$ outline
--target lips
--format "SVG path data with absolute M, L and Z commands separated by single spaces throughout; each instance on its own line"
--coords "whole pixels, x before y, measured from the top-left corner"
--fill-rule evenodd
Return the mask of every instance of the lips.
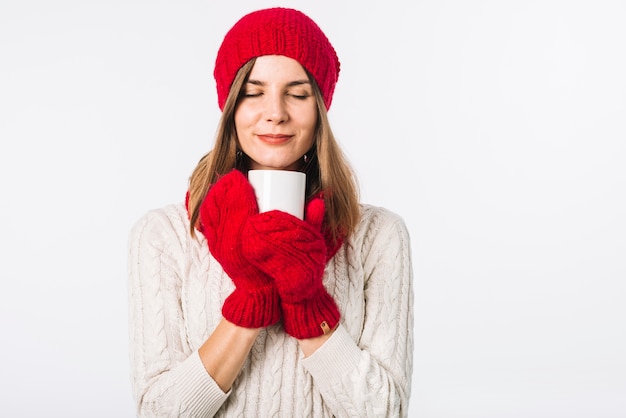
M 289 141 L 292 137 L 291 135 L 277 134 L 260 134 L 256 136 L 262 141 L 271 144 L 280 144 Z

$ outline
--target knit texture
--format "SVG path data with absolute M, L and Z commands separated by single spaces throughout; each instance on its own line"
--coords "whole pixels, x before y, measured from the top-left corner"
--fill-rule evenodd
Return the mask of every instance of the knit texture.
M 244 242 L 243 231 L 250 217 L 259 213 L 253 188 L 243 174 L 235 169 L 220 178 L 209 190 L 200 207 L 200 217 L 203 233 L 207 238 L 209 250 L 220 263 L 237 287 L 225 301 L 222 310 L 224 317 L 239 326 L 251 328 L 263 327 L 276 323 L 280 317 L 279 303 L 277 289 L 272 279 L 260 269 L 256 268 L 241 255 Z
M 129 303 L 131 380 L 139 417 L 316 417 L 406 417 L 411 384 L 413 349 L 413 295 L 410 242 L 402 218 L 382 208 L 363 206 L 361 222 L 325 268 L 323 285 L 342 313 L 341 321 L 329 340 L 311 356 L 303 359 L 297 340 L 286 334 L 281 324 L 263 328 L 230 392 L 224 394 L 206 372 L 196 352 L 222 319 L 221 309 L 224 301 L 234 290 L 234 284 L 208 250 L 205 237 L 191 238 L 188 231 L 189 222 L 183 203 L 150 211 L 135 224 L 130 235 L 129 250 Z
M 252 58 L 267 55 L 282 55 L 296 60 L 312 75 L 322 93 L 326 107 L 330 108 L 340 69 L 340 63 L 334 48 L 320 28 L 312 19 L 300 11 L 288 8 L 275 7 L 256 11 L 243 16 L 227 33 L 218 51 L 214 70 L 219 108 L 223 109 L 233 81 L 240 68 Z
M 243 247 L 245 257 L 262 270 L 273 277 L 280 296 L 285 331 L 296 338 L 301 339 L 316 337 L 325 334 L 335 327 L 339 320 L 340 314 L 336 304 L 325 289 L 322 282 L 327 256 L 327 247 L 322 232 L 322 224 L 324 217 L 324 199 L 317 197 L 307 204 L 305 221 L 280 211 L 270 211 L 250 217 L 249 226 L 244 233 L 246 243 Z

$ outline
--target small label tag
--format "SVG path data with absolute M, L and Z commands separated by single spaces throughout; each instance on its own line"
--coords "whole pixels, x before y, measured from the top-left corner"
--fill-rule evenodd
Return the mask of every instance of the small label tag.
M 324 322 L 321 322 L 320 326 L 324 334 L 324 335 L 330 332 L 331 330 L 326 321 L 322 321 Z

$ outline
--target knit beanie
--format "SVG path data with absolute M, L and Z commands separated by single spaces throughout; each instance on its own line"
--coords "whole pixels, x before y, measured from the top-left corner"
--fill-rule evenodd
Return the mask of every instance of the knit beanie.
M 239 69 L 252 58 L 267 55 L 282 55 L 296 60 L 313 76 L 323 96 L 326 108 L 330 107 L 340 68 L 340 64 L 334 48 L 317 24 L 309 17 L 300 11 L 288 8 L 276 7 L 256 11 L 243 16 L 227 33 L 218 51 L 214 73 L 217 87 L 218 105 L 223 110 L 230 88 Z

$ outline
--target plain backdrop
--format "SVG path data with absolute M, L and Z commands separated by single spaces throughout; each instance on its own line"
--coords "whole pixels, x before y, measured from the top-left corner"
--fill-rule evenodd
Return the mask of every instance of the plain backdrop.
M 415 345 L 410 418 L 626 417 L 626 6 L 623 1 L 449 1 L 239 1 L 32 1 L 2 0 L 0 7 L 0 361 L 0 417 L 133 417 L 128 358 L 126 247 L 129 228 L 146 210 L 182 200 L 190 173 L 201 156 L 211 148 L 219 113 L 212 74 L 216 51 L 227 29 L 243 14 L 264 6 L 295 6 L 316 19 L 333 43 L 343 64 L 330 116 L 336 135 L 359 176 L 362 201 L 387 207 L 403 216 L 410 230 L 415 274 Z

